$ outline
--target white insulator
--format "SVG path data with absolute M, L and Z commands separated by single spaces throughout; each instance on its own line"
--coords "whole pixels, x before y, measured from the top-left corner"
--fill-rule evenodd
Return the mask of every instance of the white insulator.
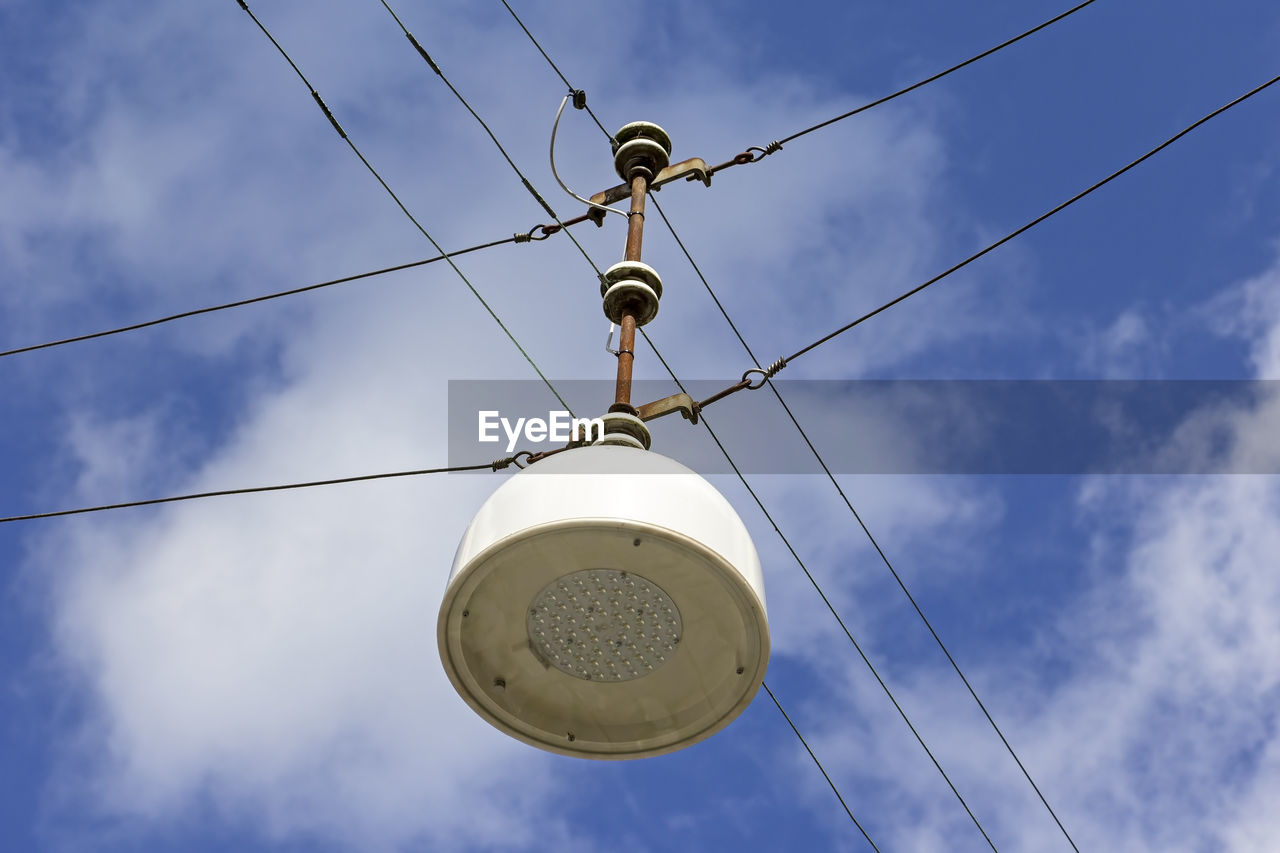
M 603 296 L 611 285 L 622 280 L 633 279 L 641 281 L 654 290 L 660 299 L 663 289 L 661 277 L 654 268 L 640 261 L 624 260 L 612 265 L 602 274 L 601 295 Z
M 638 121 L 626 124 L 615 133 L 613 139 L 613 151 L 616 153 L 620 146 L 633 139 L 643 137 L 651 139 L 661 145 L 669 155 L 672 149 L 672 145 L 669 135 L 662 127 L 652 122 Z
M 623 180 L 630 181 L 633 176 L 633 169 L 646 169 L 650 180 L 669 164 L 669 159 L 672 148 L 669 135 L 659 125 L 642 121 L 627 124 L 614 135 L 615 170 Z
M 606 444 L 613 444 L 647 450 L 651 447 L 651 437 L 648 427 L 639 417 L 623 412 L 609 412 L 600 417 L 604 424 L 604 436 L 592 443 L 597 445 Z
M 659 305 L 659 295 L 646 284 L 637 280 L 625 280 L 610 286 L 604 295 L 603 306 L 605 316 L 614 324 L 621 324 L 623 315 L 630 314 L 635 318 L 637 326 L 644 326 L 657 316 Z
M 622 261 L 611 266 L 602 274 L 601 291 L 605 316 L 613 323 L 620 324 L 623 315 L 629 313 L 636 318 L 637 326 L 642 326 L 656 318 L 662 293 L 662 281 L 656 270 L 641 261 Z

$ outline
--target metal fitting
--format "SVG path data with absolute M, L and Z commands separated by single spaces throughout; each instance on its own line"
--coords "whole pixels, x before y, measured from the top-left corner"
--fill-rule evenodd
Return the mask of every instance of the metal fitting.
M 628 313 L 635 318 L 637 326 L 645 325 L 656 317 L 662 292 L 662 281 L 655 269 L 639 261 L 621 261 L 604 272 L 601 282 L 604 312 L 611 322 L 621 324 L 623 315 Z
M 632 447 L 636 449 L 647 450 L 651 447 L 651 437 L 647 425 L 636 416 L 620 412 L 608 412 L 601 417 L 604 423 L 604 436 L 592 443 L 596 445 L 611 445 Z
M 625 181 L 630 181 L 640 174 L 650 181 L 669 164 L 669 159 L 672 148 L 669 136 L 661 127 L 653 123 L 640 121 L 627 124 L 615 134 L 613 146 L 616 173 Z

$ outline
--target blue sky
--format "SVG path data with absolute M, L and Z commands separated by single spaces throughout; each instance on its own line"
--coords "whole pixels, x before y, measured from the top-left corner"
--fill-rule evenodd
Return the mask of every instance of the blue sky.
M 505 474 L 379 482 L 0 526 L 0 837 L 6 850 L 868 850 L 767 696 L 708 742 L 660 759 L 604 764 L 546 755 L 493 731 L 458 700 L 439 667 L 433 626 L 454 548 L 470 516 Z M 1280 751 L 1275 700 L 1280 692 L 1280 495 L 1273 477 L 843 477 L 840 481 L 1082 850 L 1261 850 L 1279 833 Z M 336 135 L 290 68 L 237 5 L 0 1 L 0 350 L 428 257 L 434 252 Z M 762 360 L 786 354 L 985 246 L 1276 73 L 1280 9 L 1262 2 L 1132 4 L 1102 0 L 1054 27 L 907 97 L 792 142 L 765 160 L 657 196 L 684 242 Z M 447 265 L 437 265 L 87 343 L 0 358 L 0 514 L 445 464 L 448 379 L 531 379 L 530 368 Z M 1267 91 L 1190 135 L 1136 170 L 972 266 L 796 362 L 783 376 L 810 379 L 1280 379 L 1280 91 Z M 675 158 L 729 159 L 935 72 L 1064 10 L 1063 2 L 576 4 L 512 4 L 608 127 L 653 120 L 672 134 Z M 482 131 L 413 50 L 379 2 L 259 2 L 251 6 L 328 102 L 344 128 L 438 242 L 451 249 L 499 239 L 548 220 Z M 988 849 L 739 482 L 715 478 L 753 532 L 765 569 L 774 654 L 767 679 L 882 850 L 964 851 Z M 755 486 L 999 848 L 1070 849 L 825 479 L 760 475 Z M 473 1 L 392 5 L 562 218 L 581 212 L 552 182 L 546 147 L 563 86 L 501 5 Z M 551 378 L 611 376 L 593 270 L 560 236 L 465 256 L 458 264 Z M 676 245 L 652 216 L 644 253 L 666 283 L 652 338 L 682 378 L 733 380 L 751 365 Z M 570 186 L 591 193 L 614 183 L 610 153 L 586 115 L 571 111 L 562 124 L 556 163 Z M 1231 454 L 1275 466 L 1276 402 L 1222 414 Z M 621 219 L 574 230 L 597 264 L 621 256 Z M 637 373 L 666 376 L 643 347 Z

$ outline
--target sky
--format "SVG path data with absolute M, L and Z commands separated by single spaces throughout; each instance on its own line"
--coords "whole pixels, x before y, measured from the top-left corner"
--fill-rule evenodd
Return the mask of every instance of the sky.
M 730 727 L 686 751 L 633 762 L 592 762 L 543 753 L 493 730 L 460 701 L 439 666 L 434 622 L 459 536 L 505 473 L 419 477 L 0 524 L 0 840 L 4 849 L 70 851 L 870 850 L 772 701 L 762 693 Z M 1280 483 L 1265 474 L 1130 475 L 840 474 L 838 480 L 1080 850 L 1263 851 L 1280 832 Z M 288 64 L 238 4 L 0 1 L 0 349 L 15 348 L 430 257 L 437 253 L 337 135 Z M 1101 0 L 1047 30 L 904 97 L 790 142 L 767 158 L 655 196 L 752 350 L 767 364 L 946 269 L 1276 74 L 1280 8 L 1257 0 L 1140 4 Z M 452 268 L 437 264 L 101 339 L 0 358 L 0 516 L 170 495 L 448 465 L 448 381 L 537 377 Z M 1116 181 L 961 271 L 794 362 L 778 379 L 1280 380 L 1280 88 L 1242 103 Z M 700 4 L 512 2 L 513 7 L 609 130 L 643 119 L 668 130 L 676 158 L 723 162 L 930 75 L 1066 10 L 1065 2 Z M 501 239 L 549 220 L 483 130 L 416 53 L 382 3 L 266 0 L 249 4 L 325 100 L 351 139 L 440 246 L 453 249 Z M 772 644 L 768 683 L 880 850 L 990 850 L 741 481 L 713 475 L 752 533 L 764 568 Z M 747 478 L 999 850 L 1071 849 L 825 476 L 749 473 Z M 565 86 L 498 0 L 391 4 L 562 220 L 584 212 L 552 179 L 547 144 Z M 564 234 L 459 257 L 456 265 L 552 380 L 608 379 L 613 373 L 594 270 Z M 728 384 L 753 365 L 660 218 L 649 216 L 643 257 L 664 276 L 662 312 L 646 330 L 678 376 Z M 1210 413 L 1218 452 L 1244 470 L 1275 470 L 1280 402 L 1266 394 Z M 566 110 L 555 149 L 560 177 L 582 195 L 616 184 L 607 140 L 585 113 Z M 823 453 L 883 439 L 836 408 L 811 414 Z M 573 233 L 601 268 L 622 257 L 621 217 Z M 705 418 L 746 454 L 730 428 L 755 417 L 742 394 Z M 764 433 L 780 454 L 804 446 L 780 420 Z M 636 375 L 668 382 L 650 347 L 640 344 Z M 683 421 L 654 424 L 654 450 L 679 444 Z M 758 390 L 749 403 L 776 419 L 773 398 Z

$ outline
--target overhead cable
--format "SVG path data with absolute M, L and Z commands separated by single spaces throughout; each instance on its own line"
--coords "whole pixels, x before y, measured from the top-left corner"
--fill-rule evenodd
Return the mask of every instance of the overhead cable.
M 1006 48 L 1074 14 L 1097 1 L 1085 0 L 1077 5 L 1009 39 L 940 72 L 936 73 L 913 84 L 839 115 L 792 134 L 771 144 L 779 147 L 803 136 L 888 102 L 947 76 Z
M 182 312 L 119 327 L 16 348 L 0 352 L 0 358 L 134 331 L 183 319 L 282 298 L 434 263 L 445 259 L 447 255 L 442 254 L 433 257 L 343 277 L 309 285 Z M 562 228 L 558 225 L 552 226 L 543 231 L 544 236 L 536 237 L 532 233 L 549 227 L 540 225 L 528 232 L 516 234 L 512 237 L 477 245 L 447 253 L 450 258 L 510 243 L 520 243 L 543 240 Z M 585 216 L 577 220 L 565 221 L 564 226 L 587 220 Z
M 1136 159 L 1094 184 L 939 274 L 871 311 L 807 345 L 781 361 L 785 363 L 790 363 L 814 349 L 947 277 L 1067 208 L 1114 180 L 1161 151 L 1202 125 L 1280 81 L 1280 76 L 1276 76 L 1197 120 Z
M 559 77 L 571 93 L 579 93 L 584 91 L 574 87 L 551 58 L 514 10 L 505 0 L 501 0 L 504 6 L 532 43 Z M 612 135 L 595 115 L 590 106 L 586 104 L 584 94 L 583 99 L 583 107 L 588 113 L 599 128 L 608 138 L 613 139 Z
M 475 471 L 488 469 L 497 471 L 517 462 L 517 457 L 513 456 L 482 464 L 401 471 L 286 484 L 220 490 L 149 499 L 6 517 L 0 517 L 0 523 L 6 523 L 63 517 L 121 509 L 188 501 L 216 497 L 301 489 L 359 482 L 445 473 Z
M 1064 19 L 1090 5 L 1097 0 L 1085 0 L 1076 6 L 1024 32 L 948 68 L 892 93 L 869 102 L 849 111 L 826 120 L 763 146 L 752 146 L 733 158 L 708 170 L 711 175 L 732 166 L 756 162 L 782 149 L 784 144 L 808 134 L 886 103 L 945 77 L 956 71 L 985 58 L 1019 41 Z
M 766 682 L 762 682 L 762 686 L 798 739 L 837 797 L 850 819 L 875 851 L 879 853 L 879 849 L 862 825 L 853 814 L 836 785 L 793 721 Z

